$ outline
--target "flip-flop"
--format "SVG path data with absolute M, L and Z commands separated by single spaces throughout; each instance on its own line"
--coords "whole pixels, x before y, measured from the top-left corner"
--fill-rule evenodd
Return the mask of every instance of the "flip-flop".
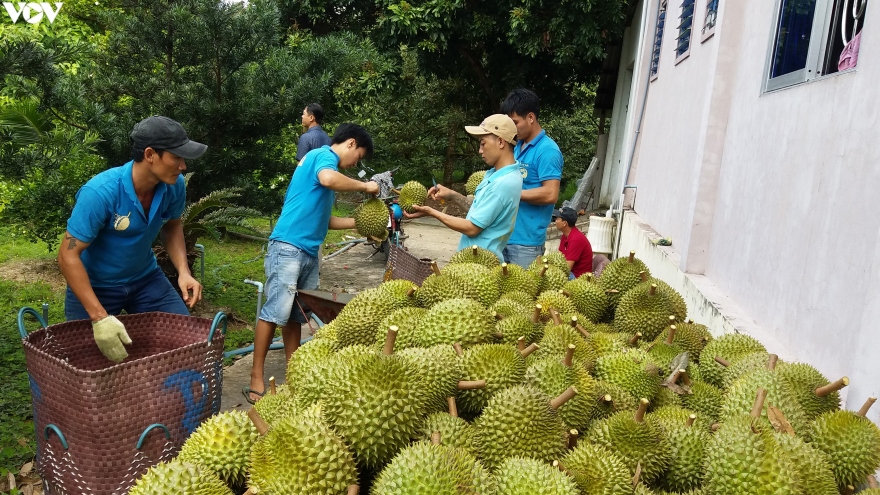
M 242 388 L 242 392 L 247 402 L 251 404 L 255 404 L 256 400 L 251 400 L 250 394 L 258 395 L 261 399 L 265 395 L 266 391 L 259 392 L 252 390 L 250 387 L 246 386 Z

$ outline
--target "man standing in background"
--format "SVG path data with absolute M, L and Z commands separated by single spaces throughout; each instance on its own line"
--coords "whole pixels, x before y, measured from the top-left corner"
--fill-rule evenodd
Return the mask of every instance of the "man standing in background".
M 298 141 L 297 152 L 295 158 L 297 162 L 301 161 L 309 151 L 320 148 L 331 144 L 331 139 L 327 133 L 321 127 L 324 121 L 324 111 L 322 107 L 319 103 L 310 103 L 304 109 L 302 115 L 302 125 L 306 130 L 300 137 Z
M 538 96 L 531 90 L 520 88 L 510 92 L 502 103 L 501 112 L 508 115 L 516 125 L 518 141 L 514 150 L 514 157 L 519 164 L 523 182 L 520 205 L 515 228 L 504 251 L 504 261 L 527 267 L 537 258 L 543 255 L 547 228 L 551 221 L 553 209 L 559 195 L 563 158 L 558 145 L 544 132 L 538 121 L 540 106 Z

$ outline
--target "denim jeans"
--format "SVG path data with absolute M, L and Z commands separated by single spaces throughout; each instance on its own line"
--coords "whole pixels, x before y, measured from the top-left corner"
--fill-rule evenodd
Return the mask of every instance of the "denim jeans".
M 129 314 L 141 313 L 155 311 L 185 315 L 189 315 L 189 311 L 181 298 L 162 271 L 157 267 L 155 271 L 140 279 L 123 285 L 108 287 L 92 287 L 100 303 L 109 315 L 117 315 L 124 311 Z M 65 300 L 65 316 L 67 320 L 89 319 L 89 315 L 79 300 L 68 285 Z
M 281 241 L 270 241 L 264 264 L 266 276 L 265 292 L 267 299 L 260 312 L 260 319 L 281 326 L 286 325 L 289 319 L 301 323 L 307 323 L 309 309 L 295 298 L 298 289 L 317 289 L 319 280 L 319 267 L 318 259 L 295 246 Z
M 544 254 L 545 249 L 543 245 L 539 246 L 512 245 L 508 244 L 503 251 L 504 261 L 509 264 L 515 264 L 527 269 L 531 263 Z

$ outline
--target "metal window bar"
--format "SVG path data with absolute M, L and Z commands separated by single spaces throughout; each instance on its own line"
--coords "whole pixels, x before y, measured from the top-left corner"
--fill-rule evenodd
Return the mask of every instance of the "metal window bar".
M 687 52 L 689 48 L 691 36 L 691 29 L 694 13 L 695 0 L 684 0 L 681 6 L 682 10 L 680 15 L 679 34 L 677 38 L 676 51 L 676 57 L 680 56 Z
M 710 0 L 707 5 L 707 11 L 704 25 L 702 29 L 702 33 L 706 34 L 705 33 L 715 27 L 717 20 L 717 15 L 719 0 Z
M 663 33 L 665 25 L 667 3 L 664 1 L 660 8 L 660 11 L 658 15 L 657 24 L 655 33 L 650 73 L 652 77 L 657 74 L 659 69 L 659 63 L 662 44 Z

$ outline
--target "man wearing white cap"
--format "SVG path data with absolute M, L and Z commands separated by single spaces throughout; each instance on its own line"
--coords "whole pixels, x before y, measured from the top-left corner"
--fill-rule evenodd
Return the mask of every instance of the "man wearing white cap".
M 519 165 L 513 155 L 513 148 L 516 142 L 516 126 L 509 116 L 501 114 L 488 116 L 479 126 L 466 126 L 465 131 L 480 139 L 479 151 L 485 163 L 494 168 L 487 171 L 483 180 L 476 189 L 473 202 L 464 219 L 443 213 L 426 206 L 412 206 L 418 213 L 405 215 L 410 218 L 427 215 L 436 218 L 448 227 L 462 234 L 458 250 L 476 245 L 493 252 L 502 260 L 502 253 L 515 226 L 522 187 L 522 177 L 519 171 Z M 462 195 L 438 184 L 429 190 L 429 195 L 433 200 L 441 199 L 462 204 L 465 200 Z

